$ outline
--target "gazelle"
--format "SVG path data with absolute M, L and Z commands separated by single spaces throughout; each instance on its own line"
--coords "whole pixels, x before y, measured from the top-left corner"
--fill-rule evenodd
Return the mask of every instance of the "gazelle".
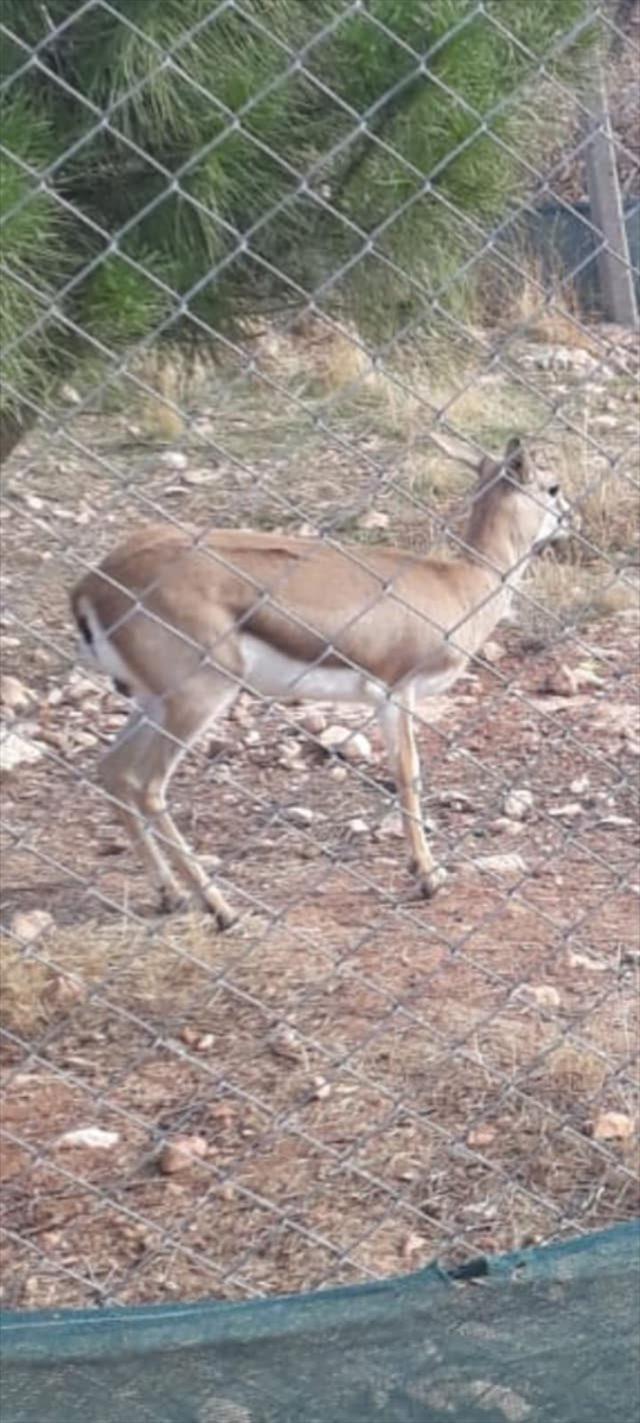
M 169 526 L 148 526 L 131 535 L 74 588 L 71 604 L 85 650 L 136 704 L 127 724 L 101 764 L 101 779 L 160 889 L 163 908 L 179 903 L 180 889 L 166 855 L 186 882 L 194 886 L 222 928 L 234 921 L 232 911 L 176 828 L 166 808 L 166 788 L 180 758 L 213 718 L 228 710 L 242 688 L 279 701 L 312 699 L 366 703 L 375 709 L 387 746 L 412 862 L 425 897 L 432 897 L 445 876 L 427 846 L 421 817 L 419 764 L 412 723 L 416 702 L 451 686 L 500 620 L 533 552 L 566 532 L 568 507 L 557 485 L 542 474 L 518 439 L 512 438 L 501 461 L 481 460 L 461 554 L 454 558 L 421 557 L 389 546 L 334 546 L 322 540 L 219 529 L 198 537 Z

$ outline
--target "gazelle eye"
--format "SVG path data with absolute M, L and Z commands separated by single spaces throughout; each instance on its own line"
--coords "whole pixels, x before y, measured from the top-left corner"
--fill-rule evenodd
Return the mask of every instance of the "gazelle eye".
M 551 497 L 554 497 L 558 495 L 560 487 L 558 483 L 548 488 L 548 492 Z

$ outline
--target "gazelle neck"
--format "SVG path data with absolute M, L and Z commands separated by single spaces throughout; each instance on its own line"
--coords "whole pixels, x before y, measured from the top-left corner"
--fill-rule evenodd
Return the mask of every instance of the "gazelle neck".
M 473 563 L 482 565 L 497 583 L 507 581 L 511 587 L 521 580 L 533 551 L 531 547 L 521 547 L 515 529 L 496 499 L 492 497 L 493 491 L 489 491 L 474 502 L 464 534 L 465 558 Z

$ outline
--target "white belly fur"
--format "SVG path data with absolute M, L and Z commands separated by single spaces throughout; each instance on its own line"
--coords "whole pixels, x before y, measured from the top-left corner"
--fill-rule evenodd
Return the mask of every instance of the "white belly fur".
M 134 693 L 143 695 L 148 691 L 137 680 L 113 643 L 106 634 L 92 605 L 83 599 L 78 611 L 87 621 L 91 634 L 91 644 L 82 640 L 83 655 L 89 665 L 96 666 L 112 680 L 126 684 Z
M 418 703 L 431 697 L 442 694 L 452 686 L 465 669 L 465 665 L 453 667 L 442 672 L 431 674 L 424 673 L 415 677 L 414 688 L 415 701 Z
M 244 676 L 248 690 L 279 700 L 316 700 L 325 702 L 365 704 L 381 708 L 392 691 L 390 687 L 367 676 L 365 672 L 347 666 L 343 668 L 319 664 L 311 667 L 290 657 L 250 634 L 242 634 L 240 640 Z M 442 693 L 457 679 L 463 669 L 459 666 L 434 674 L 422 673 L 404 686 L 410 686 L 417 701 Z M 402 688 L 398 686 L 395 690 L 402 702 Z
M 248 689 L 279 700 L 302 700 L 311 699 L 332 702 L 366 703 L 376 705 L 384 700 L 387 689 L 367 677 L 364 673 L 349 667 L 334 667 L 320 664 L 309 666 L 292 658 L 249 634 L 241 634 L 240 645 L 243 662 L 243 674 Z

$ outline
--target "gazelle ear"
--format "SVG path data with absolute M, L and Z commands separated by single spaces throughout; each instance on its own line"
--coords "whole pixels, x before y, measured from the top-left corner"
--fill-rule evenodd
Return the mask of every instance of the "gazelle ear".
M 533 478 L 533 461 L 518 436 L 513 436 L 508 440 L 505 451 L 504 462 L 506 472 L 513 478 L 524 484 L 530 482 Z
M 485 454 L 482 458 L 477 468 L 478 480 L 481 485 L 488 483 L 491 478 L 495 479 L 499 477 L 500 473 L 500 462 Z

